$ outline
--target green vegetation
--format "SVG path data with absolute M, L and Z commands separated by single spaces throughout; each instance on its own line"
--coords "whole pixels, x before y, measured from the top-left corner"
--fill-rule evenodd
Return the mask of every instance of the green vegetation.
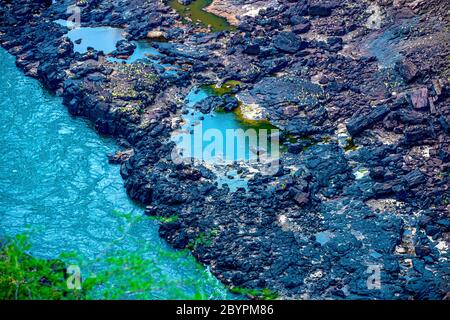
M 353 137 L 352 139 L 351 137 L 346 139 L 346 146 L 344 148 L 345 152 L 352 151 L 354 151 L 358 149 L 358 148 L 354 142 Z
M 271 130 L 278 129 L 276 126 L 272 125 L 270 121 L 268 120 L 252 120 L 246 119 L 243 115 L 241 107 L 242 107 L 241 102 L 239 106 L 239 107 L 234 110 L 233 111 L 237 118 L 239 122 L 243 123 L 243 130 L 251 128 L 258 130 L 260 129 L 264 129 Z
M 91 291 L 87 298 L 92 299 L 121 299 L 125 298 L 140 299 L 209 299 L 214 297 L 202 291 L 203 283 L 187 278 L 180 279 L 174 278 L 171 274 L 163 272 L 163 266 L 158 265 L 155 261 L 162 261 L 162 258 L 171 259 L 178 259 L 181 257 L 187 259 L 191 258 L 189 251 L 156 252 L 157 257 L 153 257 L 147 254 L 154 248 L 146 247 L 135 252 L 123 251 L 115 251 L 114 254 L 109 254 L 106 259 L 108 268 L 97 273 L 83 282 L 83 286 L 87 285 L 91 288 L 97 288 Z M 199 273 L 206 271 L 199 265 Z M 218 281 L 212 278 L 211 281 Z
M 277 127 L 271 124 L 269 120 L 251 120 L 247 119 L 243 116 L 242 109 L 242 102 L 238 100 L 238 107 L 232 111 L 236 118 L 242 125 L 241 127 L 243 130 L 252 129 L 258 130 L 263 129 L 267 129 L 270 135 L 270 130 L 278 129 Z M 222 96 L 226 94 L 235 95 L 231 93 L 235 87 L 241 85 L 241 82 L 236 80 L 227 80 L 219 87 L 215 85 L 207 85 L 202 87 L 208 94 L 218 96 Z M 216 109 L 215 112 L 219 114 L 222 113 L 228 112 L 220 109 Z
M 221 96 L 225 94 L 230 94 L 235 87 L 241 85 L 241 82 L 236 80 L 228 80 L 225 82 L 219 87 L 213 84 L 214 85 L 205 86 L 204 89 L 209 93 L 214 95 Z
M 242 129 L 246 130 L 251 128 L 257 130 L 262 129 L 273 130 L 278 128 L 272 125 L 269 120 L 251 120 L 247 119 L 243 116 L 242 109 L 242 104 L 239 100 L 238 106 L 233 112 L 235 115 L 237 120 L 243 125 Z M 215 85 L 209 85 L 201 87 L 207 92 L 212 95 L 221 96 L 228 94 L 232 94 L 233 89 L 237 86 L 241 85 L 241 82 L 236 80 L 227 80 L 219 87 Z M 226 112 L 222 110 L 215 110 L 217 113 Z
M 27 299 L 52 300 L 79 300 L 104 298 L 105 299 L 123 299 L 124 297 L 138 299 L 156 299 L 169 297 L 171 299 L 211 299 L 210 295 L 202 291 L 203 284 L 199 281 L 193 282 L 188 279 L 178 281 L 169 274 L 162 274 L 162 267 L 153 262 L 157 260 L 142 257 L 149 248 L 133 252 L 115 252 L 106 258 L 108 267 L 82 281 L 82 290 L 75 290 L 67 288 L 66 275 L 66 264 L 60 260 L 51 260 L 39 259 L 25 253 L 30 247 L 25 236 L 18 236 L 1 248 L 0 255 L 0 300 L 23 300 Z M 170 258 L 177 259 L 184 255 L 186 259 L 190 252 L 184 251 L 175 251 L 171 252 L 158 252 L 158 255 L 164 255 Z M 66 259 L 79 259 L 76 254 L 69 253 L 61 255 Z M 205 272 L 200 265 L 199 272 Z M 217 281 L 211 277 L 210 281 Z M 84 265 L 82 270 L 88 266 Z
M 302 151 L 305 151 L 312 146 L 320 142 L 316 140 L 309 136 L 298 136 L 291 134 L 284 134 L 286 135 L 282 136 L 281 142 L 281 146 L 280 148 L 282 152 L 286 152 L 288 149 L 286 142 L 293 144 L 300 143 L 302 142 L 303 146 Z
M 169 5 L 174 9 L 184 18 L 183 21 L 185 23 L 194 23 L 198 22 L 202 26 L 206 28 L 210 26 L 212 32 L 225 31 L 225 30 L 232 31 L 237 29 L 234 26 L 230 25 L 226 19 L 213 14 L 203 10 L 205 8 L 211 4 L 213 0 L 195 0 L 190 4 L 186 6 L 179 3 L 178 0 L 169 0 Z
M 249 296 L 250 298 L 254 298 L 260 300 L 273 300 L 277 298 L 278 298 L 278 293 L 274 292 L 267 288 L 259 289 L 252 289 L 237 287 L 232 287 L 234 288 L 230 288 L 230 291 L 234 293 Z
M 115 76 L 116 81 L 109 83 L 104 88 L 111 92 L 112 97 L 115 98 L 125 100 L 127 101 L 136 99 L 139 95 L 139 93 L 135 88 L 135 86 L 130 84 L 130 79 L 137 79 L 141 88 L 153 88 L 160 78 L 154 73 L 149 71 L 145 64 L 139 63 L 134 63 L 132 64 L 122 64 L 118 66 L 116 71 Z M 153 90 L 147 90 L 149 93 Z
M 204 285 L 200 280 L 187 278 L 177 278 L 172 274 L 165 272 L 164 265 L 159 265 L 156 261 L 178 260 L 183 261 L 181 265 L 186 267 L 193 262 L 189 260 L 194 259 L 188 250 L 169 250 L 139 243 L 131 250 L 114 250 L 114 245 L 128 237 L 130 231 L 135 224 L 145 219 L 157 219 L 164 223 L 174 222 L 179 216 L 164 217 L 159 218 L 114 211 L 113 216 L 122 219 L 123 224 L 119 229 L 122 235 L 112 243 L 101 258 L 106 262 L 107 268 L 102 268 L 83 282 L 83 288 L 86 284 L 90 288 L 95 288 L 86 297 L 90 299 L 123 299 L 124 297 L 136 299 L 208 299 L 216 297 L 201 290 Z M 198 273 L 207 272 L 201 265 L 197 263 Z M 218 281 L 211 277 L 210 281 Z M 87 266 L 82 269 L 91 268 Z
M 305 136 L 299 136 L 291 134 L 286 134 L 283 139 L 283 141 L 289 142 L 291 143 L 306 142 L 312 145 L 317 143 L 320 142 L 316 140 L 309 136 L 303 135 Z
M 10 240 L 0 248 L 0 300 L 30 300 L 35 299 L 44 300 L 83 299 L 85 292 L 82 290 L 72 290 L 68 289 L 66 281 L 66 268 L 64 263 L 60 260 L 48 260 L 36 258 L 26 253 L 31 248 L 25 236 L 20 235 Z
M 223 292 L 219 290 L 210 291 L 203 289 L 217 287 L 218 280 L 211 276 L 202 265 L 194 262 L 194 258 L 188 250 L 169 250 L 164 246 L 154 245 L 132 242 L 126 250 L 117 248 L 123 248 L 119 243 L 131 237 L 130 230 L 135 227 L 137 222 L 153 218 L 142 215 L 113 211 L 113 215 L 121 221 L 119 236 L 112 241 L 99 255 L 92 259 L 87 259 L 76 253 L 69 252 L 61 254 L 58 260 L 49 260 L 33 257 L 27 253 L 31 247 L 25 236 L 18 236 L 0 247 L 0 299 L 35 299 L 58 300 L 123 299 L 214 299 L 223 298 Z M 180 268 L 191 268 L 193 264 L 198 270 L 194 273 L 206 275 L 195 278 L 172 274 L 161 261 L 171 261 L 178 259 Z M 66 280 L 68 276 L 65 269 L 70 265 L 78 266 L 81 272 L 81 290 L 69 289 Z M 219 233 L 216 229 L 198 236 L 194 245 L 207 244 Z M 173 216 L 161 219 L 162 223 L 174 222 L 178 217 Z
M 176 222 L 178 220 L 179 216 L 177 215 L 173 215 L 168 217 L 156 216 L 152 216 L 151 219 L 156 220 L 160 222 L 165 224 L 168 223 Z

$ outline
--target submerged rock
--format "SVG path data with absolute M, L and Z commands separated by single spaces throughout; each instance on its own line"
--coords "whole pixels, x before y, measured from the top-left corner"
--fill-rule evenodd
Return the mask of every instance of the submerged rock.
M 206 98 L 199 102 L 194 105 L 194 108 L 200 110 L 202 113 L 207 114 L 214 110 L 218 109 L 224 106 L 224 102 L 222 98 L 217 96 L 210 96 Z
M 192 2 L 192 0 L 177 0 L 179 3 L 186 6 L 191 4 Z

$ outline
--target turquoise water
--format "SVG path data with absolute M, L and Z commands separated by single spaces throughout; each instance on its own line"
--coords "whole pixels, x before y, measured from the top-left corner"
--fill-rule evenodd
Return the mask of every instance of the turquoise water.
M 193 158 L 212 168 L 217 177 L 218 186 L 226 184 L 233 193 L 239 188 L 248 189 L 248 180 L 252 175 L 251 171 L 255 172 L 262 162 L 279 156 L 279 131 L 269 124 L 248 124 L 242 121 L 236 112 L 226 112 L 218 110 L 214 110 L 208 114 L 204 114 L 194 108 L 195 104 L 216 93 L 208 87 L 194 87 L 185 98 L 184 104 L 186 113 L 182 116 L 183 123 L 181 129 L 172 134 L 172 139 L 176 144 L 178 157 L 186 159 Z M 236 165 L 246 169 L 237 171 Z
M 121 40 L 125 40 L 123 29 L 111 27 L 77 27 L 70 21 L 59 19 L 52 22 L 71 28 L 66 35 L 73 43 L 75 52 L 83 53 L 87 52 L 88 47 L 91 47 L 99 51 L 102 51 L 106 54 L 113 52 L 116 48 L 116 43 Z
M 110 53 L 116 49 L 115 44 L 119 41 L 125 39 L 122 35 L 122 30 L 114 28 L 108 27 L 84 27 L 82 28 L 77 28 L 73 29 L 68 32 L 68 36 L 74 43 L 74 51 L 82 53 L 86 52 L 88 47 L 94 48 L 105 53 Z M 78 45 L 75 41 L 81 38 L 81 41 Z
M 143 40 L 139 41 L 135 41 L 133 42 L 136 46 L 136 48 L 133 53 L 128 59 L 108 58 L 108 61 L 112 61 L 130 63 L 134 62 L 141 59 L 148 59 L 153 62 L 157 63 L 157 57 L 161 56 L 161 54 L 158 50 L 151 46 L 151 43 L 147 41 Z
M 106 54 L 112 53 L 116 48 L 116 43 L 121 40 L 125 40 L 125 30 L 120 28 L 108 27 L 80 27 L 71 29 L 67 34 L 67 37 L 74 43 L 74 52 L 84 53 L 91 47 L 98 51 L 102 51 Z M 151 42 L 143 40 L 138 41 L 132 41 L 136 46 L 133 54 L 126 59 L 107 57 L 107 61 L 129 64 L 144 59 L 154 65 L 164 73 L 168 75 L 176 75 L 178 67 L 168 64 L 160 63 L 158 58 L 162 56 L 160 52 L 151 45 Z M 64 26 L 73 27 L 74 25 L 69 21 L 59 19 L 54 21 L 56 23 Z
M 223 160 L 225 163 L 256 161 L 257 157 L 257 152 L 266 151 L 270 153 L 271 145 L 270 134 L 277 132 L 270 128 L 265 128 L 255 127 L 248 125 L 241 121 L 235 112 L 227 112 L 215 110 L 208 114 L 204 114 L 194 109 L 194 105 L 213 94 L 206 88 L 193 88 L 185 98 L 185 105 L 188 113 L 183 116 L 184 123 L 180 134 L 174 137 L 174 141 L 182 147 L 183 147 L 182 141 L 190 141 L 184 147 L 185 153 L 209 163 L 216 163 Z M 197 143 L 196 136 L 198 133 L 202 135 L 201 143 Z M 261 140 L 263 131 L 267 134 L 267 140 Z M 218 140 L 219 144 L 215 144 Z
M 0 142 L 2 149 L 0 156 L 0 237 L 26 233 L 32 245 L 31 254 L 45 258 L 55 258 L 64 252 L 75 252 L 81 259 L 80 263 L 83 279 L 106 270 L 113 272 L 113 277 L 97 290 L 97 297 L 102 297 L 105 292 L 111 290 L 120 291 L 113 298 L 171 299 L 200 297 L 207 298 L 230 298 L 228 291 L 187 252 L 172 250 L 157 234 L 157 222 L 143 216 L 143 209 L 133 203 L 126 195 L 119 172 L 119 166 L 108 165 L 107 154 L 116 151 L 117 147 L 112 140 L 98 136 L 88 122 L 70 117 L 60 99 L 46 92 L 36 80 L 26 77 L 16 68 L 13 57 L 0 48 L 0 109 Z
M 107 57 L 107 61 L 112 62 L 124 63 L 129 64 L 136 62 L 138 60 L 143 60 L 152 64 L 163 73 L 174 75 L 177 73 L 178 67 L 173 65 L 162 63 L 159 60 L 162 55 L 158 50 L 151 46 L 151 42 L 144 40 L 134 41 L 133 42 L 136 46 L 136 47 L 132 55 L 127 58 L 129 59 L 123 59 L 111 57 Z

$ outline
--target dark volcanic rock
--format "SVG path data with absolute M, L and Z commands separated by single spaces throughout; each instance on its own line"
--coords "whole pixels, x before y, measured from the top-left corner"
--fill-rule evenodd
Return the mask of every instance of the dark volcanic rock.
M 246 45 L 243 50 L 243 54 L 244 53 L 251 55 L 258 55 L 260 53 L 260 49 L 259 45 L 255 44 L 250 44 L 252 45 Z
M 290 77 L 267 77 L 256 83 L 252 89 L 244 91 L 238 97 L 247 104 L 256 103 L 262 106 L 267 107 L 273 106 L 285 103 L 294 103 L 300 106 L 316 105 L 318 102 L 318 98 L 322 93 L 321 87 L 312 83 L 298 78 Z
M 428 89 L 426 88 L 421 88 L 413 91 L 409 93 L 408 97 L 409 97 L 410 104 L 416 109 L 424 109 L 428 107 Z
M 389 113 L 390 109 L 387 105 L 381 105 L 376 107 L 366 115 L 358 116 L 350 119 L 347 125 L 347 129 L 349 133 L 353 136 L 358 134 L 370 127 L 377 122 L 380 121 Z
M 406 183 L 409 188 L 412 188 L 417 186 L 425 182 L 426 180 L 425 176 L 417 169 L 413 171 L 408 173 L 404 178 Z
M 318 16 L 325 17 L 331 15 L 332 11 L 332 6 L 329 4 L 323 3 L 317 3 L 310 5 L 308 9 L 308 14 L 312 16 Z
M 84 54 L 73 53 L 73 43 L 66 38 L 67 28 L 48 21 L 67 18 L 67 1 L 49 1 L 11 0 L 0 4 L 0 44 L 17 58 L 17 66 L 43 83 L 45 87 L 60 94 L 70 113 L 90 120 L 99 132 L 116 137 L 125 151 L 108 156 L 110 161 L 119 164 L 127 193 L 132 199 L 147 205 L 146 214 L 167 218 L 177 216 L 176 221 L 160 224 L 160 235 L 176 248 L 187 248 L 225 284 L 250 289 L 268 288 L 284 298 L 337 299 L 442 299 L 449 291 L 448 254 L 437 245 L 447 241 L 450 225 L 448 216 L 450 143 L 448 133 L 450 87 L 447 80 L 449 48 L 447 39 L 447 1 L 418 1 L 411 12 L 408 6 L 394 8 L 392 1 L 382 1 L 383 22 L 374 29 L 367 28 L 369 1 L 287 0 L 262 10 L 256 17 L 238 17 L 238 31 L 208 32 L 198 25 L 185 23 L 163 1 L 83 1 L 82 22 L 84 26 L 120 26 L 126 28 L 128 40 L 118 43 L 117 55 L 129 56 L 134 49 L 131 41 L 146 39 L 150 31 L 159 31 L 167 36 L 152 44 L 159 52 L 157 64 L 146 60 L 129 64 L 112 63 L 94 49 Z M 210 97 L 194 106 L 206 114 L 219 107 L 231 112 L 241 103 L 266 117 L 281 130 L 287 152 L 281 152 L 279 166 L 269 176 L 259 172 L 248 176 L 248 189 L 220 186 L 216 169 L 193 163 L 174 163 L 170 133 L 177 127 L 174 118 L 183 107 L 181 101 L 189 87 L 228 81 L 241 81 L 228 95 Z M 369 266 L 381 266 L 381 289 L 368 289 Z M 353 138 L 343 143 L 340 128 L 344 122 Z M 249 169 L 233 163 L 232 168 L 245 175 Z M 363 54 L 348 55 L 347 46 Z M 327 40 L 316 40 L 314 34 L 323 35 Z M 246 1 L 232 0 L 233 5 L 241 5 Z M 261 1 L 251 1 L 251 5 L 266 5 Z M 308 43 L 298 36 L 309 31 L 304 37 Z M 355 37 L 345 36 L 354 30 Z
M 305 165 L 311 172 L 320 186 L 325 186 L 329 185 L 329 181 L 332 179 L 338 178 L 337 174 L 342 174 L 348 171 L 349 168 L 346 159 L 344 158 L 342 150 L 336 145 L 323 145 L 311 149 L 306 152 Z
M 119 56 L 125 56 L 127 57 L 133 54 L 134 50 L 136 49 L 136 45 L 133 43 L 129 42 L 126 40 L 121 40 L 116 43 L 116 50 L 111 53 L 111 55 L 116 57 Z
M 418 70 L 416 65 L 411 61 L 407 59 L 403 59 L 405 60 L 398 61 L 395 66 L 396 70 L 403 79 L 408 83 L 414 80 L 418 73 Z
M 311 25 L 308 21 L 307 23 L 303 23 L 295 25 L 292 29 L 292 33 L 293 32 L 297 34 L 302 34 L 308 32 L 310 29 Z
M 273 43 L 274 47 L 283 52 L 292 53 L 294 53 L 302 49 L 306 48 L 306 42 L 302 41 L 302 39 L 298 37 L 295 33 L 291 32 L 282 32 L 274 37 L 273 39 Z
M 223 107 L 225 104 L 224 100 L 220 97 L 214 96 L 210 96 L 206 98 L 199 102 L 194 105 L 194 108 L 200 110 L 202 113 L 207 114 L 216 109 Z

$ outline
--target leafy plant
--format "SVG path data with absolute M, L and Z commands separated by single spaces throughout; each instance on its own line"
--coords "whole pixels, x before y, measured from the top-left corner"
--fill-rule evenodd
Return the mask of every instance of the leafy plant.
M 93 259 L 87 259 L 74 252 L 67 252 L 60 254 L 59 260 L 48 260 L 36 258 L 28 254 L 31 247 L 25 236 L 18 236 L 0 247 L 0 299 L 123 299 L 211 299 L 224 298 L 225 293 L 218 284 L 218 280 L 211 275 L 204 267 L 196 263 L 194 258 L 188 250 L 171 250 L 163 245 L 152 245 L 140 242 L 130 241 L 130 231 L 138 222 L 151 217 L 114 211 L 112 215 L 119 219 L 120 224 L 118 236 Z M 77 265 L 82 271 L 81 290 L 72 290 L 68 288 L 66 280 L 66 267 L 70 264 Z M 166 263 L 171 261 L 178 261 L 177 265 L 182 269 L 195 268 L 192 277 L 183 273 L 179 274 L 171 272 Z M 195 245 L 202 243 L 209 243 L 219 231 L 211 230 L 196 239 Z M 172 216 L 161 219 L 167 222 L 175 221 L 178 217 Z M 127 240 L 127 246 L 125 251 L 120 243 Z
M 277 298 L 278 298 L 278 293 L 274 292 L 267 288 L 259 289 L 253 289 L 238 287 L 233 287 L 229 290 L 234 293 L 244 295 L 260 300 L 273 300 Z
M 84 291 L 68 289 L 66 281 L 66 271 L 65 264 L 60 260 L 48 260 L 33 257 L 26 252 L 31 248 L 25 235 L 19 235 L 14 238 L 9 240 L 0 249 L 0 299 L 5 300 L 29 300 L 33 299 L 48 300 L 77 299 L 83 299 Z
M 152 216 L 151 219 L 156 220 L 160 222 L 165 224 L 168 223 L 176 222 L 178 220 L 179 216 L 177 215 L 173 215 L 168 217 L 158 216 Z

